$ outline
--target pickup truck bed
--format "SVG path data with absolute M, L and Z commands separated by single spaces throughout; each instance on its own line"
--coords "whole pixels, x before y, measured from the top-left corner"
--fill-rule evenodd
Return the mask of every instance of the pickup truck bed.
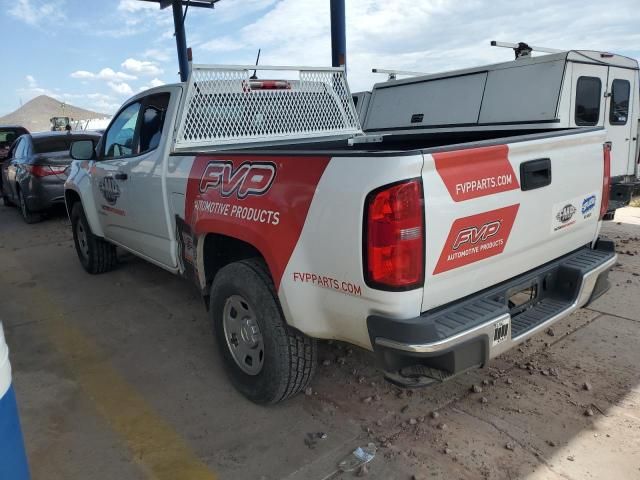
M 206 299 L 223 360 L 234 385 L 251 400 L 268 404 L 291 396 L 308 385 L 315 366 L 316 339 L 339 339 L 374 351 L 389 380 L 407 386 L 423 385 L 487 363 L 490 359 L 584 304 L 607 289 L 606 272 L 616 259 L 612 244 L 598 237 L 601 216 L 606 210 L 609 156 L 602 129 L 526 136 L 428 148 L 386 148 L 373 139 L 353 134 L 353 105 L 344 104 L 335 72 L 320 88 L 316 70 L 310 87 L 294 83 L 275 91 L 253 91 L 241 80 L 230 95 L 227 81 L 193 79 L 186 85 L 164 86 L 138 95 L 124 105 L 93 153 L 74 163 L 66 185 L 66 198 L 81 263 L 94 274 L 114 267 L 116 245 L 193 281 Z M 162 110 L 158 144 L 145 150 L 146 120 Z M 335 112 L 320 113 L 318 126 L 298 118 L 305 102 L 322 112 L 334 105 Z M 252 120 L 239 133 L 229 136 L 230 114 L 234 121 Z M 242 117 L 229 104 L 242 106 Z M 274 109 L 274 102 L 286 105 L 285 110 Z

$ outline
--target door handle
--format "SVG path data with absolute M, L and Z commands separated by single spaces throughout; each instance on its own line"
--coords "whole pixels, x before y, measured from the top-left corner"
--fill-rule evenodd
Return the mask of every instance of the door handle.
M 114 178 L 117 180 L 126 180 L 128 179 L 128 175 L 125 173 L 119 172 L 114 174 Z
M 520 176 L 521 190 L 526 191 L 544 187 L 551 184 L 552 178 L 551 162 L 549 158 L 542 158 L 523 162 L 520 166 Z

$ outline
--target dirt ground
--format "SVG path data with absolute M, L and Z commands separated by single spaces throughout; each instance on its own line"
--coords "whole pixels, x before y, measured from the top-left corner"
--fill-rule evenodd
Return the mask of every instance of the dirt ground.
M 377 479 L 640 479 L 640 209 L 627 208 L 603 227 L 603 234 L 618 241 L 619 260 L 611 275 L 613 288 L 587 309 L 583 309 L 517 349 L 492 361 L 489 366 L 427 389 L 400 390 L 385 382 L 368 352 L 339 343 L 322 343 L 319 369 L 310 390 L 284 404 L 268 408 L 254 406 L 234 391 L 223 375 L 203 304 L 193 289 L 183 281 L 130 255 L 123 255 L 117 271 L 93 278 L 82 271 L 73 248 L 68 222 L 62 213 L 33 226 L 23 224 L 16 210 L 0 207 L 0 316 L 10 345 L 14 379 L 33 479 L 263 479 L 346 479 L 363 475 Z M 373 443 L 377 453 L 364 472 L 339 473 L 337 463 L 355 448 Z

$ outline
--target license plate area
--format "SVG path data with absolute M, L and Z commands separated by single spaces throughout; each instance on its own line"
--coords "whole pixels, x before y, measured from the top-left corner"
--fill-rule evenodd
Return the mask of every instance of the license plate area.
M 512 289 L 507 292 L 507 301 L 510 315 L 514 317 L 531 307 L 537 302 L 540 294 L 540 290 L 538 282 L 534 281 L 526 284 L 520 285 Z
M 506 318 L 495 322 L 494 327 L 494 334 L 493 339 L 492 346 L 496 346 L 509 338 L 510 334 L 510 318 Z

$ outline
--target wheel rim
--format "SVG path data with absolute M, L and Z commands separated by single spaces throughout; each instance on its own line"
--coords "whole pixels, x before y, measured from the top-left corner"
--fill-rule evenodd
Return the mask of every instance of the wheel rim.
M 79 220 L 76 225 L 76 236 L 78 244 L 79 250 L 84 260 L 88 260 L 89 254 L 89 249 L 88 242 L 87 233 L 84 227 Z
M 260 373 L 264 362 L 264 343 L 256 317 L 249 303 L 241 295 L 233 295 L 226 300 L 223 312 L 223 329 L 228 348 L 235 362 L 242 371 L 249 375 L 256 375 Z

